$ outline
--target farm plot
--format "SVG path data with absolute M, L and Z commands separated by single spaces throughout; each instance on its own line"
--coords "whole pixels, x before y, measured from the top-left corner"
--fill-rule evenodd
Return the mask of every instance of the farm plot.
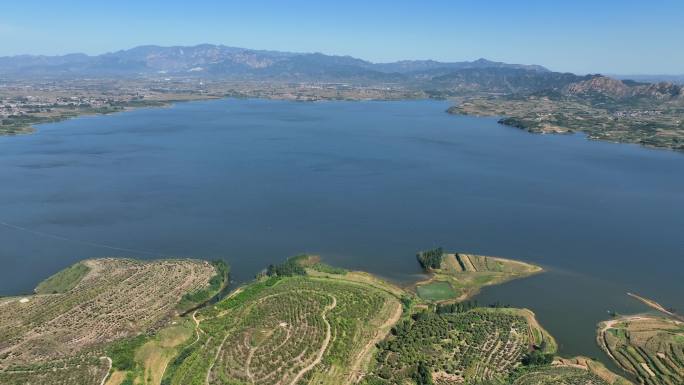
M 4 376 L 13 376 L 20 369 L 33 379 L 27 382 L 32 384 L 57 383 L 58 378 L 70 378 L 70 384 L 92 383 L 92 381 L 80 382 L 66 376 L 80 376 L 85 380 L 89 373 L 98 373 L 91 365 L 76 365 L 78 370 L 71 370 L 69 364 L 62 370 L 57 367 L 65 367 L 63 361 L 82 356 L 87 360 L 98 360 L 107 344 L 120 339 L 152 331 L 161 325 L 162 321 L 176 312 L 176 306 L 184 295 L 205 289 L 216 272 L 215 267 L 207 262 L 188 260 L 139 261 L 113 258 L 87 260 L 54 276 L 39 286 L 40 292 L 48 292 L 56 294 L 39 294 L 23 298 L 4 299 L 0 304 L 0 372 Z M 45 367 L 55 368 L 48 372 L 40 371 Z M 47 383 L 42 378 L 50 378 Z
M 426 300 L 431 301 L 442 301 L 452 299 L 457 296 L 455 291 L 450 283 L 446 281 L 434 281 L 429 283 L 417 286 L 416 290 L 419 297 Z
M 610 385 L 610 383 L 596 375 L 585 369 L 565 366 L 545 366 L 532 369 L 526 372 L 513 381 L 511 385 Z
M 541 267 L 519 261 L 495 257 L 461 253 L 447 253 L 439 248 L 422 252 L 417 255 L 418 260 L 423 267 L 425 271 L 432 274 L 429 280 L 416 283 L 416 293 L 422 298 L 429 301 L 464 300 L 474 295 L 484 286 L 499 284 L 515 279 L 526 277 L 544 271 Z
M 505 311 L 477 308 L 463 312 L 439 314 L 432 312 L 417 313 L 412 320 L 406 320 L 396 325 L 391 336 L 379 344 L 380 350 L 376 356 L 374 369 L 366 378 L 366 384 L 403 384 L 419 375 L 420 367 L 425 368 L 436 384 L 457 384 L 465 382 L 500 382 L 506 379 L 534 343 L 529 325 L 523 316 L 515 314 L 509 309 Z
M 296 384 L 300 383 L 333 384 L 350 383 L 360 368 L 359 363 L 368 344 L 393 314 L 401 308 L 398 300 L 390 294 L 365 284 L 345 280 L 303 276 L 299 277 L 273 277 L 250 284 L 236 295 L 217 304 L 214 308 L 199 315 L 201 319 L 201 338 L 179 354 L 168 370 L 162 383 L 174 385 L 210 384 Z
M 64 361 L 54 361 L 46 364 L 14 368 L 12 371 L 0 371 L 0 384 L 5 385 L 28 385 L 26 384 L 72 385 L 89 384 L 96 385 L 100 383 L 107 373 L 109 366 L 106 360 L 93 357 L 85 358 L 81 357 Z
M 599 324 L 597 340 L 599 344 L 617 364 L 627 371 L 635 375 L 642 384 L 655 385 L 678 385 L 684 383 L 684 323 L 663 316 L 647 315 L 639 315 L 618 318 Z

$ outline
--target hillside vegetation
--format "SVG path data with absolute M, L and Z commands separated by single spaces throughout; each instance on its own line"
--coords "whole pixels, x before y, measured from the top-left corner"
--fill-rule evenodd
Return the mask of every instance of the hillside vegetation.
M 421 312 L 395 326 L 390 337 L 379 345 L 380 351 L 377 356 L 375 367 L 366 380 L 366 384 L 399 384 L 411 379 L 416 380 L 422 367 L 436 383 L 447 384 L 469 383 L 487 381 L 502 383 L 507 379 L 517 365 L 528 355 L 534 354 L 539 355 L 539 363 L 550 363 L 553 351 L 547 348 L 543 341 L 537 345 L 534 336 L 547 333 L 531 331 L 536 326 L 527 322 L 526 318 L 517 314 L 517 310 L 474 308 L 463 312 L 449 313 Z M 539 354 L 535 350 L 534 346 L 538 346 Z
M 198 339 L 184 349 L 167 370 L 162 384 L 185 385 L 212 383 L 219 384 L 292 384 L 296 383 L 331 384 L 351 383 L 363 370 L 369 360 L 374 341 L 382 338 L 402 312 L 399 300 L 391 294 L 374 286 L 346 279 L 344 274 L 321 276 L 297 275 L 264 277 L 244 287 L 236 294 L 199 313 Z
M 585 357 L 569 360 L 554 356 L 558 346 L 553 338 L 536 320 L 532 311 L 498 306 L 480 307 L 474 302 L 447 301 L 435 303 L 367 273 L 342 269 L 322 263 L 318 256 L 300 255 L 270 266 L 250 282 L 216 302 L 206 300 L 224 287 L 227 271 L 226 264 L 189 260 L 138 261 L 122 259 L 88 259 L 51 277 L 39 287 L 54 294 L 40 294 L 24 298 L 7 298 L 0 300 L 0 385 L 344 385 L 503 384 L 520 385 L 622 385 L 630 383 Z M 456 281 L 487 272 L 487 284 L 501 283 L 503 277 L 524 273 L 533 265 L 495 258 L 460 254 L 447 254 L 440 249 L 420 254 L 427 269 Z
M 49 278 L 35 290 L 40 293 L 45 291 L 57 294 L 40 294 L 23 298 L 2 299 L 0 306 L 0 384 L 21 384 L 30 383 L 34 385 L 60 383 L 81 384 L 94 383 L 87 378 L 102 378 L 108 370 L 108 359 L 102 358 L 114 352 L 109 346 L 116 341 L 137 341 L 146 333 L 151 333 L 177 312 L 176 307 L 183 296 L 209 286 L 209 282 L 216 273 L 215 267 L 207 262 L 188 260 L 139 261 L 124 259 L 95 259 L 83 261 Z M 119 351 L 127 352 L 130 343 L 126 342 Z M 115 367 L 122 361 L 112 354 Z

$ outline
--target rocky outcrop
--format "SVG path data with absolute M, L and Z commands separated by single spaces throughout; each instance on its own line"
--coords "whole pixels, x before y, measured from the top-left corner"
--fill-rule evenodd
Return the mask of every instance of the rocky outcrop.
M 570 84 L 563 90 L 566 95 L 583 97 L 600 95 L 617 99 L 632 98 L 649 98 L 667 100 L 682 96 L 682 87 L 672 83 L 665 82 L 650 84 L 636 83 L 632 85 L 620 80 L 600 75 L 598 75 L 586 80 Z

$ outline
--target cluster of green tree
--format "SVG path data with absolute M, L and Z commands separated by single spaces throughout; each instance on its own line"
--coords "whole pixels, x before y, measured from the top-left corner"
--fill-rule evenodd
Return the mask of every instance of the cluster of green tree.
M 235 308 L 247 302 L 252 300 L 264 289 L 274 285 L 281 279 L 276 276 L 270 277 L 262 281 L 256 282 L 246 286 L 242 291 L 232 297 L 221 300 L 214 307 L 202 309 L 203 313 L 206 309 L 207 316 L 211 316 L 215 312 Z
M 421 252 L 417 254 L 417 258 L 423 269 L 425 270 L 440 269 L 443 257 L 443 249 L 440 247 L 428 250 Z
M 294 259 L 289 259 L 281 264 L 273 265 L 274 264 L 269 265 L 267 269 L 266 274 L 271 277 L 276 276 L 282 277 L 283 276 L 287 276 L 306 275 L 306 272 L 303 266 Z
M 191 305 L 199 304 L 209 300 L 221 290 L 226 282 L 228 282 L 229 268 L 225 262 L 221 260 L 215 260 L 210 263 L 216 268 L 216 274 L 210 279 L 208 287 L 184 295 L 178 307 L 183 309 Z
M 342 275 L 346 274 L 349 270 L 342 268 L 333 266 L 323 263 L 319 262 L 310 267 L 313 268 L 311 269 L 324 273 Z
M 420 361 L 413 376 L 413 378 L 417 385 L 433 385 L 434 383 L 432 379 L 432 372 L 428 366 L 424 361 Z
M 509 304 L 504 304 L 499 301 L 497 301 L 488 305 L 489 308 L 497 308 L 495 309 L 504 308 L 511 308 L 511 305 Z
M 478 307 L 477 301 L 467 301 L 465 302 L 454 303 L 448 304 L 438 304 L 435 309 L 436 314 L 459 313 L 466 312 Z
M 524 317 L 503 312 L 497 312 L 475 307 L 474 302 L 452 307 L 443 307 L 441 311 L 453 310 L 454 312 L 421 311 L 395 325 L 387 338 L 377 344 L 378 352 L 375 358 L 375 367 L 365 380 L 366 385 L 385 385 L 403 383 L 410 379 L 414 384 L 430 384 L 427 374 L 439 371 L 452 375 L 466 376 L 466 383 L 498 383 L 508 376 L 527 351 L 528 344 L 523 333 L 528 327 Z M 505 346 L 505 349 L 499 349 L 493 354 L 491 349 L 493 345 Z
M 554 355 L 552 354 L 543 353 L 543 349 L 541 347 L 540 349 L 536 349 L 525 355 L 522 359 L 522 363 L 527 366 L 538 366 L 551 364 L 553 361 Z
M 410 310 L 413 303 L 413 297 L 412 297 L 408 295 L 402 295 L 400 299 L 400 301 L 402 305 L 403 313 L 408 313 L 409 309 Z

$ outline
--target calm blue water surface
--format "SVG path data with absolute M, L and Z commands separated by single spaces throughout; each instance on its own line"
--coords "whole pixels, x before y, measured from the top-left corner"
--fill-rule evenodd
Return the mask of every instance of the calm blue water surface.
M 434 101 L 305 103 L 231 99 L 180 104 L 170 108 L 144 109 L 107 116 L 86 117 L 40 126 L 37 134 L 0 138 L 0 295 L 29 292 L 40 280 L 80 259 L 102 256 L 223 258 L 231 264 L 234 280 L 243 283 L 268 264 L 298 253 L 319 253 L 331 264 L 373 272 L 402 283 L 420 277 L 414 255 L 417 250 L 440 245 L 450 250 L 518 258 L 542 264 L 549 272 L 482 291 L 480 303 L 499 302 L 535 309 L 541 322 L 559 339 L 562 354 L 603 355 L 594 345 L 594 326 L 610 310 L 633 312 L 646 310 L 624 293 L 632 291 L 684 310 L 684 154 L 587 140 L 580 135 L 560 136 L 535 135 L 496 124 L 496 119 L 452 116 L 443 112 L 449 104 Z

